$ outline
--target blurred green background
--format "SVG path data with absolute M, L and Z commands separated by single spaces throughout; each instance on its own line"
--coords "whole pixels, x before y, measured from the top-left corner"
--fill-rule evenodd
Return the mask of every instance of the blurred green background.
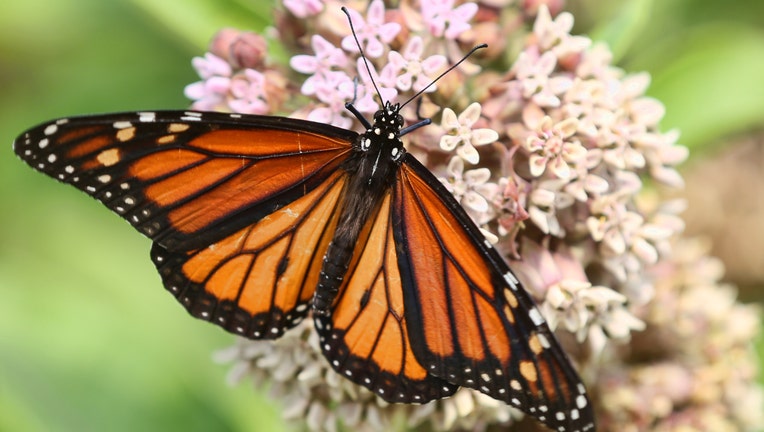
M 165 292 L 148 256 L 150 242 L 82 193 L 33 172 L 11 154 L 11 142 L 23 129 L 52 118 L 96 112 L 187 107 L 182 88 L 197 78 L 189 63 L 192 57 L 201 54 L 214 31 L 225 26 L 262 30 L 271 10 L 260 1 L 28 0 L 0 3 L 0 141 L 7 146 L 0 154 L 0 336 L 0 431 L 193 430 L 244 431 L 282 429 L 277 406 L 245 384 L 230 389 L 223 381 L 228 367 L 212 363 L 212 351 L 232 345 L 234 338 L 205 323 L 193 319 Z M 654 78 L 650 92 L 667 106 L 664 128 L 682 128 L 682 142 L 701 155 L 721 152 L 733 136 L 761 137 L 764 121 L 764 3 L 759 0 L 720 2 L 714 0 L 616 1 L 582 0 L 568 3 L 578 19 L 576 30 L 612 44 L 619 64 L 631 71 L 648 70 Z M 754 291 L 747 298 L 762 298 Z
M 281 422 L 276 406 L 245 383 L 233 389 L 224 383 L 229 366 L 212 363 L 212 352 L 233 345 L 234 337 L 193 318 L 165 291 L 149 257 L 150 242 L 79 191 L 55 183 L 24 166 L 11 152 L 12 139 L 26 128 L 50 118 L 87 113 L 144 109 L 183 108 L 189 105 L 182 92 L 185 85 L 198 79 L 189 62 L 194 55 L 200 55 L 213 32 L 224 25 L 262 29 L 265 19 L 233 2 L 162 2 L 118 0 L 31 0 L 0 3 L 0 142 L 5 143 L 0 158 L 2 208 L 0 224 L 0 431 L 124 431 L 145 430 L 228 431 L 279 430 Z

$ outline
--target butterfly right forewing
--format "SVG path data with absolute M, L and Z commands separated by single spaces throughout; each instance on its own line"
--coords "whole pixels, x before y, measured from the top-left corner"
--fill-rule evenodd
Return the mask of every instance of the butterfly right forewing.
M 429 171 L 407 154 L 394 189 L 393 233 L 399 250 L 398 261 L 404 293 L 407 327 L 415 356 L 428 372 L 449 382 L 478 390 L 532 415 L 557 432 L 594 430 L 593 411 L 582 382 L 528 293 L 521 286 L 497 252 L 484 237 L 455 199 Z

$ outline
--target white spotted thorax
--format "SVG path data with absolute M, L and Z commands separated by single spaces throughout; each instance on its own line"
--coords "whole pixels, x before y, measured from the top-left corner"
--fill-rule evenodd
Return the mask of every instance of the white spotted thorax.
M 379 151 L 381 157 L 386 157 L 397 163 L 400 162 L 405 154 L 405 149 L 400 137 L 404 122 L 403 117 L 399 114 L 400 104 L 393 104 L 386 102 L 384 108 L 379 110 L 374 114 L 373 125 L 362 134 L 360 140 L 360 149 L 365 152 L 374 151 Z M 379 148 L 372 148 L 373 144 L 377 144 Z

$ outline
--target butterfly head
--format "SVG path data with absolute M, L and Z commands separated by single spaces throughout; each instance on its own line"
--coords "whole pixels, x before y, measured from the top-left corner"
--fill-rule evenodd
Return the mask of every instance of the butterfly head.
M 400 134 L 400 130 L 403 128 L 404 120 L 400 113 L 401 106 L 397 103 L 393 105 L 389 101 L 385 103 L 384 108 L 377 111 L 374 115 L 374 127 L 395 132 L 396 136 Z
M 360 140 L 360 149 L 365 152 L 378 154 L 383 153 L 388 153 L 390 158 L 395 162 L 399 162 L 405 151 L 403 144 L 400 138 L 404 122 L 403 118 L 400 114 L 400 104 L 393 104 L 386 102 L 384 108 L 377 111 L 374 115 L 373 123 L 369 129 L 363 134 Z

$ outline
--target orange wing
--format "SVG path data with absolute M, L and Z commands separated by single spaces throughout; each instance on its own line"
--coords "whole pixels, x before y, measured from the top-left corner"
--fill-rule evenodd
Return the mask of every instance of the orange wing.
M 314 316 L 323 354 L 337 372 L 360 385 L 365 386 L 384 399 L 391 402 L 421 403 L 451 395 L 458 387 L 428 373 L 415 357 L 407 329 L 408 324 L 404 308 L 404 289 L 398 269 L 397 249 L 393 237 L 391 194 L 388 193 L 371 219 L 367 221 L 359 239 L 346 275 L 329 316 Z
M 13 143 L 16 153 L 34 168 L 88 193 L 127 220 L 140 231 L 164 247 L 173 250 L 198 249 L 240 230 L 309 192 L 324 181 L 346 157 L 357 133 L 325 125 L 286 118 L 217 113 L 179 112 L 168 111 L 114 114 L 58 120 L 29 130 Z
M 151 255 L 167 289 L 174 294 L 193 316 L 216 323 L 229 331 L 252 339 L 277 338 L 302 320 L 309 310 L 326 250 L 335 230 L 347 176 L 342 171 L 338 171 L 306 195 L 233 234 L 202 249 L 184 252 L 172 252 L 157 243 L 153 246 Z
M 392 235 L 397 246 L 398 273 L 403 287 L 405 312 L 401 313 L 415 358 L 431 374 L 452 383 L 476 389 L 533 415 L 554 430 L 593 430 L 593 415 L 582 383 L 532 300 L 518 282 L 496 250 L 490 245 L 451 194 L 414 158 L 408 154 L 399 172 L 393 195 Z

